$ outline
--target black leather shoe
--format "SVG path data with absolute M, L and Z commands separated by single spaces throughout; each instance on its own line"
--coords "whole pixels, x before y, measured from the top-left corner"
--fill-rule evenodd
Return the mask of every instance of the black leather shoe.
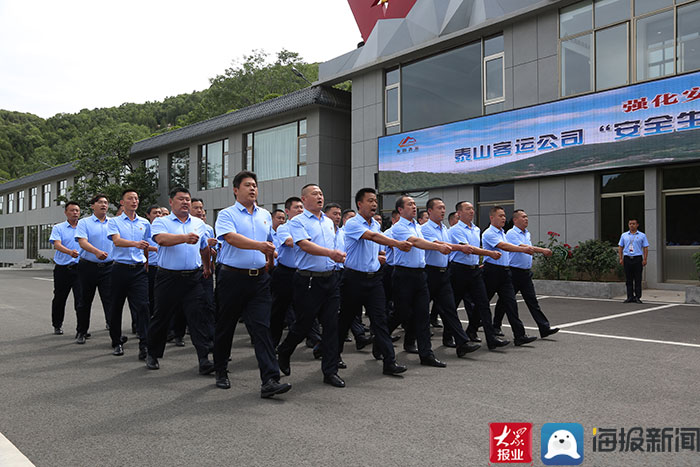
M 405 352 L 412 354 L 418 354 L 418 350 L 416 345 L 415 343 L 407 344 L 405 342 L 403 347 Z
M 480 344 L 468 341 L 461 345 L 456 348 L 456 352 L 457 356 L 461 358 L 468 353 L 473 352 L 477 350 L 482 346 Z
M 81 345 L 86 343 L 86 338 L 85 334 L 81 333 L 79 333 L 76 338 L 76 344 L 81 344 Z
M 111 355 L 118 356 L 123 356 L 124 354 L 123 347 L 122 345 L 118 345 L 113 348 L 114 349 Z
M 214 363 L 208 359 L 201 362 L 200 362 L 199 366 L 199 370 L 198 370 L 200 375 L 209 375 L 214 372 Z
M 183 337 L 176 337 L 174 340 L 174 342 L 175 346 L 179 347 L 183 347 L 185 346 L 185 342 Z
M 500 326 L 498 327 L 494 326 L 494 335 L 500 337 L 505 337 L 505 335 L 502 331 L 501 327 Z
M 470 341 L 479 343 L 483 341 L 481 339 L 476 333 L 470 334 L 468 332 L 468 337 L 470 340 Z
M 152 355 L 147 355 L 146 360 L 146 367 L 150 370 L 158 370 L 159 368 L 159 363 L 156 357 L 150 356 Z
M 373 342 L 373 338 L 362 335 L 360 335 L 356 337 L 356 348 L 357 350 L 361 350 L 365 347 Z
M 403 365 L 400 365 L 395 362 L 390 363 L 392 364 L 386 365 L 384 366 L 383 370 L 383 374 L 385 375 L 396 376 L 403 373 L 407 371 L 407 367 Z
M 91 334 L 92 333 L 87 332 L 89 333 L 85 333 L 85 337 L 86 339 L 90 339 L 92 337 Z
M 436 328 L 441 328 L 443 327 L 441 323 L 436 319 L 436 320 L 430 322 L 431 327 Z
M 120 341 L 122 345 L 126 343 L 128 341 L 128 337 L 124 335 L 123 334 L 120 338 Z
M 322 351 L 320 343 L 315 345 L 312 351 L 314 359 L 318 359 L 317 360 L 322 358 Z
M 556 328 L 550 328 L 540 333 L 541 334 L 541 338 L 545 338 L 549 336 L 557 333 L 560 329 L 555 327 Z
M 54 327 L 53 335 L 63 335 L 64 333 L 64 332 L 61 327 Z
M 337 374 L 332 374 L 334 375 L 324 375 L 324 377 L 323 382 L 332 386 L 340 388 L 344 388 L 345 384 L 344 380 L 340 378 Z
M 504 347 L 510 344 L 510 341 L 508 340 L 497 337 L 495 337 L 492 341 L 487 344 L 489 350 L 494 350 L 497 348 Z
M 396 342 L 401 339 L 401 335 L 397 334 L 393 335 L 391 335 L 391 340 L 392 342 Z
M 278 394 L 282 394 L 287 392 L 292 388 L 291 384 L 287 383 L 281 383 L 275 379 L 271 377 L 266 383 L 261 386 L 261 398 L 269 398 L 273 396 Z
M 442 368 L 446 367 L 445 363 L 439 360 L 433 355 L 432 354 L 429 356 L 420 358 L 420 364 L 425 366 L 429 366 L 433 367 Z
M 278 363 L 280 370 L 285 376 L 289 376 L 291 374 L 290 361 L 290 355 L 283 353 L 278 350 Z
M 347 365 L 341 358 L 338 362 L 337 367 L 340 369 L 347 369 Z
M 216 384 L 215 382 L 216 387 L 223 389 L 230 389 L 231 386 L 230 381 L 228 377 L 228 371 L 226 370 L 220 370 L 216 372 Z
M 373 357 L 377 360 L 382 360 L 383 358 L 383 356 L 376 343 L 377 342 L 374 342 L 372 348 L 372 353 Z
M 636 298 L 635 297 L 634 302 L 639 304 L 643 304 L 644 303 L 640 300 L 642 299 Z
M 635 302 L 634 298 L 628 298 L 622 303 L 633 303 Z
M 147 356 L 147 349 L 145 348 L 143 348 L 139 350 L 138 359 L 144 361 L 142 360 L 146 360 Z
M 346 336 L 344 340 L 345 344 L 346 343 L 352 342 L 352 339 L 348 336 Z
M 537 338 L 536 336 L 532 336 L 524 335 L 520 337 L 516 337 L 514 340 L 514 344 L 515 346 L 519 346 L 530 343 L 538 339 Z
M 454 348 L 458 346 L 456 344 L 454 338 L 455 337 L 450 336 L 446 338 L 444 336 L 442 342 L 444 347 Z

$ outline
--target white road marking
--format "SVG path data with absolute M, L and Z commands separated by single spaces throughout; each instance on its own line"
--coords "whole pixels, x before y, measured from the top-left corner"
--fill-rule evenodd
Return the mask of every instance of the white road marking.
M 539 296 L 537 297 L 538 301 L 544 299 L 550 298 L 550 296 Z M 515 300 L 518 302 L 516 303 L 524 303 L 524 299 Z M 464 311 L 465 309 L 464 307 L 460 307 L 456 310 L 459 311 Z M 490 306 L 495 306 L 495 303 L 490 303 Z
M 34 464 L 15 447 L 5 436 L 0 433 L 0 466 L 17 467 L 34 467 Z
M 53 282 L 53 279 L 51 278 L 34 277 L 32 277 L 33 279 L 40 280 L 49 281 Z
M 632 341 L 650 343 L 654 343 L 672 345 L 697 348 L 700 348 L 700 344 L 687 343 L 683 342 L 668 341 L 622 336 L 610 335 L 593 333 L 573 331 L 562 330 L 561 333 L 564 333 L 578 335 L 594 337 L 606 338 Z
M 558 296 L 549 296 L 550 298 L 561 299 L 575 300 L 594 301 L 601 301 L 619 303 L 623 303 L 623 299 L 610 299 L 602 298 L 580 297 Z M 658 304 L 668 304 L 669 302 L 646 300 L 645 298 L 644 303 L 647 304 Z M 700 306 L 699 304 L 678 303 L 674 303 L 675 305 L 692 306 Z
M 578 325 L 586 324 L 612 319 L 655 311 L 669 308 L 677 306 L 677 304 L 669 304 L 656 307 L 622 313 L 595 318 L 568 323 L 556 325 L 555 326 L 561 329 Z

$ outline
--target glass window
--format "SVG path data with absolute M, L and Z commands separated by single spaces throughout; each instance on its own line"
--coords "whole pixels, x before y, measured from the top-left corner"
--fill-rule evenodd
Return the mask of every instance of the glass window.
M 601 194 L 611 193 L 634 192 L 644 190 L 644 171 L 630 171 L 632 172 L 627 172 L 612 174 L 606 174 L 601 176 Z
M 169 175 L 169 189 L 180 187 L 189 188 L 189 149 L 185 149 L 170 154 L 168 155 Z
M 38 225 L 31 225 L 27 227 L 27 259 L 38 259 L 38 246 L 39 240 L 38 229 Z
M 67 193 L 67 180 L 59 180 L 57 184 L 57 193 L 58 197 L 66 197 Z M 65 201 L 61 200 L 62 201 L 57 201 L 57 205 L 61 205 L 65 204 Z
M 591 35 L 588 34 L 561 42 L 561 92 L 562 96 L 568 96 L 591 91 L 593 80 L 593 69 L 591 61 Z
M 700 193 L 682 194 L 669 196 L 665 196 L 665 202 L 666 242 L 667 246 L 689 245 L 700 246 L 700 218 L 696 215 L 689 215 L 689 206 L 700 206 Z
M 514 183 L 502 183 L 498 184 L 492 184 L 479 186 L 478 198 L 479 202 L 502 201 L 514 200 Z
M 225 159 L 224 154 L 224 140 L 221 140 L 200 146 L 200 190 L 219 188 L 224 186 L 224 163 Z
M 486 85 L 485 92 L 485 101 L 488 102 L 496 100 L 500 100 L 504 98 L 504 64 L 503 57 L 499 57 L 485 62 L 485 81 Z
M 478 219 L 477 224 L 482 230 L 486 229 L 490 224 L 490 209 L 497 204 L 504 208 L 507 217 L 506 230 L 512 228 L 512 217 L 514 209 L 514 183 L 505 183 L 482 185 L 478 187 L 477 197 L 478 201 L 477 212 Z
M 494 36 L 484 40 L 484 56 L 488 57 L 492 55 L 504 52 L 504 43 L 503 34 L 498 34 L 500 35 Z
M 678 72 L 680 73 L 700 69 L 700 2 L 677 9 L 678 51 Z
M 0 249 L 4 249 L 5 246 L 4 241 L 4 229 L 0 228 Z
M 395 123 L 399 121 L 399 87 L 394 87 L 386 90 L 386 124 Z
M 5 233 L 5 249 L 13 249 L 14 247 L 14 228 L 10 227 L 4 229 Z
M 8 214 L 14 213 L 15 209 L 15 194 L 10 192 L 7 196 L 7 210 Z
M 669 75 L 674 73 L 675 52 L 674 39 L 674 11 L 670 10 L 662 13 L 637 20 L 636 27 L 637 80 L 657 78 Z
M 298 156 L 298 168 L 297 175 L 301 176 L 306 175 L 307 171 L 307 149 L 306 126 L 306 119 L 299 121 Z
M 400 131 L 400 71 L 398 68 L 385 73 L 385 92 L 384 97 L 385 107 L 384 111 L 385 117 L 385 128 L 387 134 Z
M 651 12 L 656 10 L 670 6 L 673 4 L 673 0 L 634 0 L 634 12 L 636 16 Z
M 0 195 L 0 215 L 4 214 L 4 199 L 5 199 L 4 195 Z M 0 243 L 2 243 L 1 241 Z
M 482 96 L 481 41 L 401 67 L 401 106 L 400 110 L 402 130 L 407 131 L 460 120 L 481 115 L 483 108 Z
M 594 5 L 595 27 L 601 27 L 631 18 L 630 17 L 630 0 L 596 0 Z
M 254 171 L 253 160 L 253 139 L 254 133 L 249 133 L 244 136 L 245 144 L 244 143 L 245 149 L 243 157 L 243 168 L 246 170 Z
M 32 187 L 29 191 L 29 207 L 28 205 L 29 210 L 35 210 L 37 209 L 38 199 L 38 187 Z
M 39 242 L 40 242 L 39 249 L 52 249 L 52 245 L 49 240 L 51 233 L 52 228 L 52 224 L 44 224 L 40 226 L 40 233 Z
M 643 232 L 644 218 L 644 195 L 640 194 L 630 195 L 618 195 L 620 196 L 604 197 L 601 200 L 601 239 L 617 245 L 621 234 L 628 229 L 627 224 L 629 219 L 633 217 L 637 218 L 640 224 L 640 228 Z
M 51 185 L 52 184 L 48 183 L 42 186 L 42 208 L 46 208 L 50 207 L 51 203 Z
M 389 71 L 386 72 L 386 86 L 388 86 L 399 83 L 400 75 L 399 69 L 397 67 L 396 69 Z
M 15 227 L 15 249 L 24 249 L 24 226 L 19 226 L 21 227 Z
M 560 37 L 564 37 L 580 33 L 584 31 L 592 29 L 593 20 L 592 19 L 592 4 L 591 0 L 586 0 L 561 9 L 560 12 Z
M 297 122 L 287 124 L 254 133 L 253 142 L 253 165 L 259 181 L 271 180 L 296 176 L 298 172 L 298 127 Z
M 627 24 L 622 24 L 610 28 L 597 31 L 595 44 L 596 50 L 596 89 L 600 90 L 623 85 L 628 83 L 628 65 L 627 60 L 628 54 L 627 39 L 628 35 L 627 30 Z
M 24 210 L 25 193 L 24 191 L 20 191 L 18 192 L 17 193 L 17 212 L 23 212 Z
M 686 167 L 681 167 L 665 168 L 663 171 L 663 190 L 672 189 L 696 188 L 700 186 L 700 166 Z

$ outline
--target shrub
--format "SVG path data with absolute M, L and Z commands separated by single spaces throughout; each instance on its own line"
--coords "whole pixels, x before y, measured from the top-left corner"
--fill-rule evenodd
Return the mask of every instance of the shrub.
M 36 259 L 33 261 L 36 263 L 48 264 L 52 262 L 50 259 L 46 258 L 39 254 L 38 254 Z
M 700 279 L 700 251 L 694 253 L 692 257 L 694 261 L 696 267 L 696 271 L 698 276 L 698 279 Z
M 537 246 L 544 248 L 548 248 L 553 251 L 552 257 L 538 256 L 535 263 L 534 272 L 537 278 L 549 280 L 569 280 L 573 274 L 573 270 L 571 260 L 573 254 L 571 246 L 567 244 L 562 244 L 559 240 L 560 234 L 549 230 L 548 235 L 548 242 L 538 242 Z
M 618 257 L 613 245 L 609 242 L 596 239 L 592 239 L 580 243 L 573 251 L 572 262 L 575 269 L 578 273 L 586 275 L 593 281 L 601 281 L 602 277 L 615 269 L 619 262 Z

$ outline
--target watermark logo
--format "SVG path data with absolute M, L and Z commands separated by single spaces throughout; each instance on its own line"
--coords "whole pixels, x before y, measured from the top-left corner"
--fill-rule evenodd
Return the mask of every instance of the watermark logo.
M 489 459 L 491 463 L 532 463 L 532 423 L 490 423 L 489 428 L 490 432 L 489 437 L 490 451 L 490 455 Z
M 576 423 L 545 423 L 541 430 L 541 459 L 544 465 L 579 465 L 583 462 L 584 454 L 583 450 L 584 438 L 583 425 Z

